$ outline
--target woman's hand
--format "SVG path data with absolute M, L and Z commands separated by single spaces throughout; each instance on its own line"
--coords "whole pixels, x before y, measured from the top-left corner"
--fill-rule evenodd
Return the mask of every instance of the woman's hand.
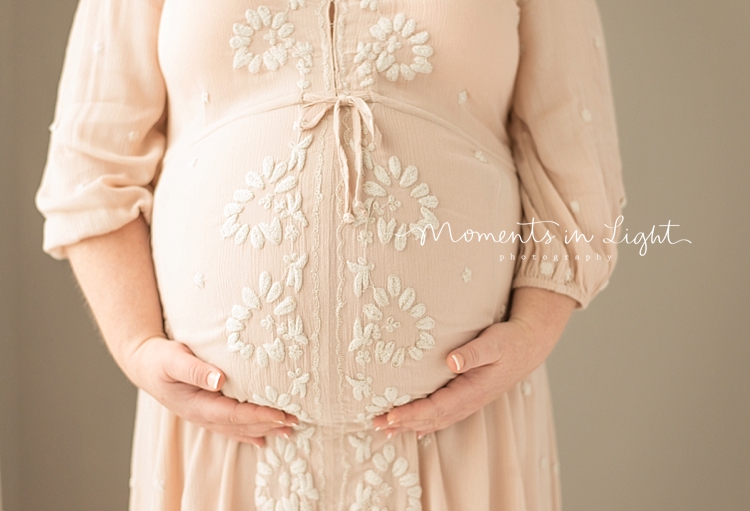
M 197 358 L 185 344 L 164 338 L 162 310 L 152 260 L 148 225 L 141 214 L 137 219 L 114 231 L 88 238 L 66 247 L 66 252 L 80 286 L 93 312 L 106 343 L 115 361 L 133 383 L 155 398 L 175 414 L 189 421 L 236 440 L 262 446 L 265 442 L 263 436 L 270 434 L 291 434 L 289 425 L 297 423 L 297 419 L 277 409 L 240 402 L 222 395 L 219 391 L 225 382 L 225 376 L 216 368 Z
M 219 391 L 225 382 L 225 377 L 220 370 L 196 357 L 185 344 L 158 336 L 147 339 L 122 361 L 123 369 L 132 382 L 156 399 L 171 411 L 186 420 L 235 440 L 261 446 L 265 445 L 264 435 L 288 435 L 292 432 L 290 426 L 298 423 L 297 418 L 278 409 L 247 403 L 242 403 L 222 395 Z
M 522 287 L 514 291 L 509 321 L 492 324 L 471 341 L 450 353 L 446 359 L 447 367 L 460 375 L 429 396 L 396 408 L 374 419 L 373 424 L 377 430 L 383 430 L 390 435 L 405 431 L 416 431 L 419 436 L 445 428 L 467 417 L 498 398 L 535 369 L 547 358 L 560 336 L 576 304 L 575 300 L 565 295 L 538 288 Z

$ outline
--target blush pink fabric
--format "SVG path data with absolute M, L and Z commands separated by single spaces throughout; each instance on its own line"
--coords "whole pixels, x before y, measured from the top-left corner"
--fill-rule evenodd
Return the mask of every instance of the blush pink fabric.
M 540 367 L 499 399 L 459 423 L 419 440 L 410 432 L 389 439 L 372 428 L 371 417 L 434 392 L 452 378 L 445 355 L 506 315 L 511 288 L 531 285 L 573 297 L 583 309 L 606 284 L 617 260 L 615 245 L 602 243 L 625 201 L 607 60 L 598 10 L 593 0 L 458 1 L 348 0 L 331 2 L 315 0 L 182 0 L 81 0 L 68 43 L 44 176 L 36 199 L 45 221 L 44 251 L 63 260 L 66 245 L 120 228 L 143 213 L 151 225 L 153 254 L 167 334 L 227 373 L 226 396 L 285 409 L 302 420 L 291 439 L 270 438 L 266 449 L 237 443 L 181 420 L 141 390 L 132 452 L 131 511 L 307 511 L 311 510 L 548 511 L 560 509 L 559 467 L 545 366 Z M 527 240 L 533 218 L 538 239 L 549 228 L 553 242 L 479 239 L 476 233 L 519 233 Z M 594 241 L 565 244 L 562 237 L 577 230 Z

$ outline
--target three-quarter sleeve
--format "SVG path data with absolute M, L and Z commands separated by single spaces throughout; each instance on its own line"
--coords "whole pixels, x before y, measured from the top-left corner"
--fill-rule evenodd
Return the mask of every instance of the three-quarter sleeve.
M 65 247 L 88 237 L 104 234 L 118 229 L 142 214 L 150 222 L 154 180 L 164 152 L 166 139 L 166 91 L 157 56 L 157 37 L 162 0 L 81 0 L 77 8 L 67 45 L 59 86 L 46 163 L 35 203 L 45 218 L 43 250 L 58 260 L 67 258 Z
M 543 288 L 567 295 L 576 300 L 578 309 L 586 308 L 594 296 L 607 285 L 617 259 L 617 244 L 604 242 L 612 233 L 611 229 L 626 202 L 621 172 L 621 162 L 607 57 L 599 12 L 595 0 L 519 0 L 520 16 L 519 26 L 520 58 L 512 107 L 508 125 L 520 186 L 523 217 L 521 231 L 523 240 L 516 262 L 513 288 L 525 286 Z M 576 241 L 576 235 L 586 236 Z

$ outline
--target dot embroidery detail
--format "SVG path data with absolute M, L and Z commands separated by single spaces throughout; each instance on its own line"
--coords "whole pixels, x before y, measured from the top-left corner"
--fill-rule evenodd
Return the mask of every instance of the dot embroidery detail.
M 526 381 L 522 381 L 521 384 L 521 390 L 523 395 L 525 396 L 529 396 L 532 392 L 532 388 L 531 384 Z
M 475 151 L 474 155 L 476 159 L 484 163 L 488 163 L 488 161 L 486 157 L 484 155 L 482 151 L 478 150 L 476 151 Z
M 199 288 L 204 288 L 205 286 L 205 277 L 203 273 L 202 272 L 198 272 L 194 275 L 193 279 L 195 286 Z

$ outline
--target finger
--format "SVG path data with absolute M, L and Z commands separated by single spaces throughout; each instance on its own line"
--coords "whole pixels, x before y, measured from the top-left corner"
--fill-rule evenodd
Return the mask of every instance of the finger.
M 266 423 L 270 426 L 280 427 L 284 426 L 285 413 L 281 410 L 249 403 L 241 403 L 234 399 L 215 393 L 203 391 L 197 391 L 192 397 L 190 404 L 191 408 L 190 413 L 200 420 L 216 424 L 247 425 Z
M 397 435 L 406 432 L 413 432 L 414 430 L 407 428 L 397 427 L 399 428 L 388 428 L 383 431 L 386 435 L 388 439 L 391 439 Z
M 225 381 L 225 376 L 218 368 L 199 359 L 183 343 L 177 343 L 181 348 L 176 350 L 174 356 L 169 358 L 166 368 L 167 375 L 175 381 L 187 383 L 208 391 L 215 392 L 221 389 Z
M 493 363 L 499 360 L 501 352 L 500 347 L 500 339 L 496 332 L 498 330 L 493 330 L 477 337 L 466 344 L 450 352 L 446 358 L 446 362 L 449 368 L 455 373 L 460 374 L 477 367 Z
M 426 422 L 439 420 L 459 414 L 463 411 L 468 411 L 467 415 L 474 411 L 477 402 L 480 402 L 483 396 L 471 384 L 466 377 L 461 376 L 453 380 L 447 385 L 439 389 L 427 397 L 393 409 L 388 414 L 388 421 L 391 427 L 418 426 Z
M 252 426 L 238 425 L 215 424 L 209 423 L 194 423 L 197 425 L 213 433 L 236 440 L 254 438 L 262 438 L 268 436 L 283 436 L 287 435 L 291 437 L 291 428 L 281 428 L 280 433 L 276 433 L 279 428 L 276 428 L 271 425 L 256 425 Z

